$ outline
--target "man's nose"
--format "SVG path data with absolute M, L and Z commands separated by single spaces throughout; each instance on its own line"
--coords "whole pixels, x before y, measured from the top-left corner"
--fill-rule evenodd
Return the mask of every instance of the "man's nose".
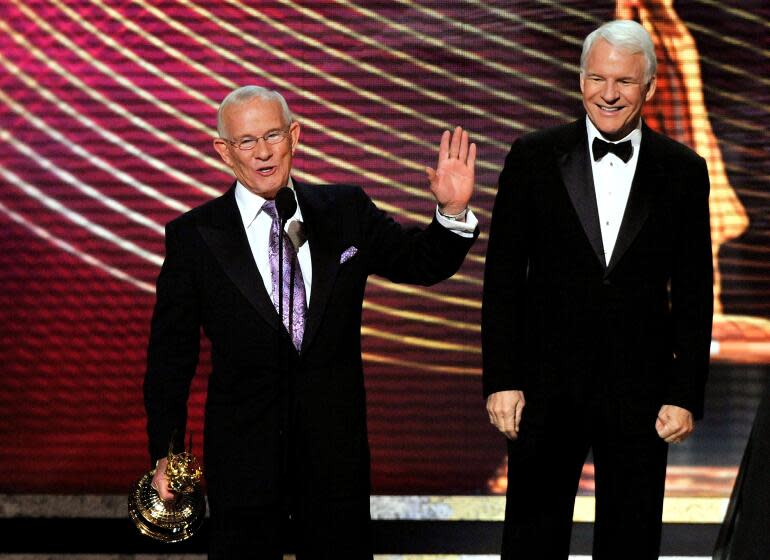
M 618 98 L 618 91 L 617 84 L 612 80 L 606 80 L 602 92 L 602 96 L 603 100 L 609 102 L 615 102 Z
M 270 158 L 272 154 L 270 147 L 264 138 L 259 138 L 256 145 L 254 149 L 254 153 L 255 157 L 261 160 L 265 160 Z

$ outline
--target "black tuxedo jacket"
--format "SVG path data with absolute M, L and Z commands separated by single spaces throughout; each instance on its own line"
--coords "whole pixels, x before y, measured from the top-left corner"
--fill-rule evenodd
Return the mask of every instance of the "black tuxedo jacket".
M 361 188 L 341 185 L 310 186 L 294 181 L 312 259 L 312 288 L 301 352 L 295 350 L 266 291 L 251 253 L 232 188 L 225 194 L 171 221 L 166 227 L 166 257 L 157 282 L 157 301 L 153 315 L 144 392 L 152 459 L 165 456 L 173 432 L 180 447 L 185 428 L 188 391 L 198 361 L 200 328 L 211 342 L 212 371 L 209 377 L 205 421 L 205 471 L 209 494 L 234 506 L 271 503 L 283 497 L 282 478 L 291 477 L 289 484 L 296 494 L 312 494 L 323 499 L 367 498 L 369 493 L 369 459 L 360 335 L 362 304 L 368 274 L 378 274 L 393 281 L 429 285 L 449 277 L 458 269 L 474 240 L 456 235 L 434 221 L 424 230 L 406 230 L 378 210 Z M 353 257 L 341 264 L 342 253 L 353 246 L 357 251 Z
M 712 268 L 708 201 L 709 183 L 705 161 L 689 149 L 644 126 L 636 171 L 611 262 L 605 262 L 584 118 L 572 123 L 527 135 L 514 142 L 501 173 L 492 219 L 485 271 L 482 329 L 485 396 L 506 389 L 524 389 L 527 406 L 523 415 L 547 415 L 550 408 L 565 402 L 593 402 L 605 408 L 623 430 L 651 430 L 661 404 L 674 404 L 692 411 L 696 418 L 702 416 L 704 387 L 708 369 L 712 314 Z

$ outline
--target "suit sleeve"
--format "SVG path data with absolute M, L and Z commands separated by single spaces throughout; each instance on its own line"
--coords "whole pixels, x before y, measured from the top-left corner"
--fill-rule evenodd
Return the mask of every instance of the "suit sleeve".
M 150 455 L 153 462 L 167 455 L 172 436 L 174 449 L 178 451 L 184 448 L 184 439 L 187 416 L 187 402 L 191 382 L 197 367 L 200 343 L 200 327 L 199 310 L 194 281 L 193 257 L 185 253 L 184 246 L 173 223 L 166 227 L 166 256 L 157 281 L 156 302 L 151 323 L 151 329 L 147 355 L 147 366 L 144 384 L 144 399 L 147 416 Z
M 368 196 L 360 189 L 356 189 L 358 212 L 370 252 L 370 269 L 372 273 L 385 277 L 394 282 L 427 285 L 432 285 L 450 277 L 460 268 L 466 255 L 479 233 L 478 227 L 473 233 L 472 237 L 463 237 L 440 225 L 435 217 L 427 228 L 405 228 L 377 208 Z
M 517 141 L 510 150 L 500 177 L 492 215 L 485 267 L 483 294 L 482 317 L 483 392 L 485 397 L 502 390 L 523 389 L 523 372 L 526 368 L 526 285 L 528 262 L 527 239 L 527 213 L 524 171 L 529 160 L 521 141 Z
M 680 219 L 677 225 L 671 282 L 671 309 L 673 324 L 674 367 L 666 396 L 666 403 L 683 407 L 691 411 L 696 419 L 703 416 L 704 394 L 709 365 L 713 307 L 713 267 L 710 231 L 709 206 L 709 179 L 705 160 L 699 158 L 679 180 L 684 189 L 678 202 Z

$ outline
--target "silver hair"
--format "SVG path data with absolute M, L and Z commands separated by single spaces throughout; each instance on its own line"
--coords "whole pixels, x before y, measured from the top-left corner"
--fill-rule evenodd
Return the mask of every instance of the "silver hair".
M 222 138 L 226 138 L 226 132 L 223 120 L 224 110 L 230 105 L 246 103 L 257 98 L 269 101 L 277 101 L 281 107 L 284 125 L 287 126 L 293 122 L 294 118 L 284 97 L 277 91 L 254 85 L 248 85 L 236 89 L 230 92 L 221 102 L 217 113 L 217 133 Z
M 634 53 L 642 53 L 646 61 L 644 77 L 647 84 L 655 74 L 657 69 L 657 60 L 654 45 L 649 34 L 642 25 L 632 20 L 614 20 L 604 24 L 589 34 L 584 41 L 580 61 L 581 74 L 585 74 L 585 65 L 591 50 L 597 39 L 603 39 L 615 47 Z

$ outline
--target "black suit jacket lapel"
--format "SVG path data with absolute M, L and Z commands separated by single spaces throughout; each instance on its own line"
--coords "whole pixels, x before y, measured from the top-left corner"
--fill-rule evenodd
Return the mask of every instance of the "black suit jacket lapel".
M 337 241 L 339 239 L 338 228 L 334 219 L 334 213 L 329 201 L 322 196 L 321 188 L 306 185 L 295 180 L 294 185 L 302 215 L 306 235 L 310 248 L 312 268 L 312 282 L 310 300 L 305 325 L 301 350 L 303 351 L 310 345 L 320 326 L 339 268 L 340 253 Z
M 589 159 L 587 132 L 584 119 L 580 119 L 573 124 L 569 135 L 565 138 L 563 143 L 556 147 L 556 154 L 560 169 L 562 179 L 578 216 L 585 234 L 597 258 L 604 268 L 606 265 L 591 165 Z
M 641 229 L 649 213 L 651 196 L 655 186 L 665 184 L 665 175 L 660 162 L 661 158 L 656 155 L 657 149 L 657 139 L 654 132 L 645 125 L 643 125 L 639 156 L 631 188 L 616 242 L 609 265 L 605 272 L 605 276 L 610 274 L 634 240 Z
M 253 257 L 234 196 L 235 190 L 234 185 L 228 192 L 212 203 L 209 221 L 200 221 L 197 229 L 227 275 L 260 315 L 274 328 L 288 334 L 280 321 L 270 296 L 265 289 L 264 284 Z

